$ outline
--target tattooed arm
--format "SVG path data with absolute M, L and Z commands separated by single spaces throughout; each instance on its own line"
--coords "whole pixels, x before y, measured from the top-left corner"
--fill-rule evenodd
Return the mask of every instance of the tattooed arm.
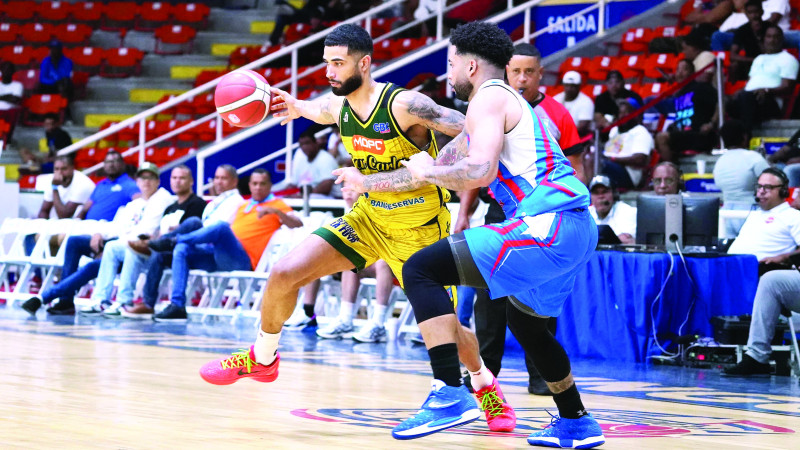
M 398 120 L 400 125 L 404 130 L 414 125 L 420 125 L 426 128 L 440 132 L 449 136 L 456 136 L 461 132 L 464 126 L 464 115 L 457 111 L 438 105 L 430 98 L 420 93 L 413 91 L 405 91 L 398 93 L 392 105 L 392 112 Z
M 285 91 L 275 88 L 270 88 L 273 97 L 272 104 L 270 108 L 274 113 L 274 117 L 281 117 L 285 118 L 281 123 L 282 126 L 297 118 L 304 117 L 320 124 L 338 124 L 339 115 L 343 102 L 342 98 L 329 94 L 312 101 L 302 101 L 295 98 Z
M 457 191 L 467 190 L 488 185 L 496 177 L 500 152 L 503 150 L 507 111 L 506 104 L 507 96 L 494 96 L 484 92 L 474 97 L 470 103 L 464 131 L 456 137 L 441 151 L 435 162 L 428 154 L 415 154 L 407 161 L 402 162 L 412 174 L 412 180 L 424 181 Z M 520 111 L 518 104 L 514 110 L 514 103 L 509 102 L 514 114 L 519 115 Z

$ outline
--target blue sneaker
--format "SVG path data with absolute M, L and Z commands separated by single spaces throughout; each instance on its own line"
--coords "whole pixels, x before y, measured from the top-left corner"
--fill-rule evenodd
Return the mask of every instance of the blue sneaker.
M 576 419 L 568 419 L 555 416 L 551 414 L 552 418 L 550 425 L 543 430 L 531 434 L 527 439 L 528 443 L 532 445 L 563 448 L 574 448 L 579 449 L 592 448 L 603 444 L 605 440 L 600 427 L 596 420 L 589 414 Z
M 481 417 L 482 413 L 475 400 L 465 386 L 453 387 L 445 385 L 442 381 L 433 379 L 431 392 L 417 414 L 396 426 L 392 432 L 393 438 L 402 440 L 418 438 L 449 428 L 472 422 Z

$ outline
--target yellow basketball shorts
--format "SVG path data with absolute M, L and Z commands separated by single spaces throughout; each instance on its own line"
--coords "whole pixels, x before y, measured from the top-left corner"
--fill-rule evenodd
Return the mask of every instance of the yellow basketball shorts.
M 438 215 L 426 225 L 404 229 L 384 228 L 370 219 L 365 208 L 357 203 L 351 211 L 314 231 L 313 233 L 321 237 L 351 261 L 355 266 L 356 270 L 360 270 L 380 259 L 386 261 L 403 287 L 402 266 L 414 253 L 448 236 L 450 228 L 450 211 L 443 205 Z

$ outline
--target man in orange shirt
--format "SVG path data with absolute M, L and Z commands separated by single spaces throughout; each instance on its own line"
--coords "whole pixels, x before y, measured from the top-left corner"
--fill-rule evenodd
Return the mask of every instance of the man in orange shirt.
M 173 280 L 173 288 L 170 303 L 164 310 L 154 316 L 154 321 L 185 321 L 187 317 L 185 308 L 188 273 L 190 269 L 200 269 L 210 272 L 216 271 L 253 270 L 256 266 L 272 235 L 284 224 L 291 228 L 302 226 L 302 221 L 294 215 L 291 208 L 281 200 L 274 197 L 270 192 L 272 185 L 268 171 L 256 168 L 250 176 L 249 185 L 252 198 L 240 206 L 231 225 L 225 222 L 218 222 L 187 234 L 179 235 L 173 254 L 172 268 Z

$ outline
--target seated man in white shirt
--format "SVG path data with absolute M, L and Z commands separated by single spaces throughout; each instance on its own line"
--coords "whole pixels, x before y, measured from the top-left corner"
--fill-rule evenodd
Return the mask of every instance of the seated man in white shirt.
M 638 187 L 641 182 L 643 169 L 649 163 L 649 156 L 654 147 L 654 139 L 648 130 L 639 123 L 639 118 L 634 118 L 629 121 L 611 129 L 603 154 L 605 159 L 601 173 L 611 178 L 617 188 L 632 189 Z M 616 100 L 619 109 L 618 118 L 624 117 L 637 109 L 641 106 L 636 99 L 632 98 Z
M 326 151 L 321 151 L 312 129 L 308 129 L 299 137 L 298 142 L 301 151 L 296 151 L 293 156 L 291 172 L 282 182 L 275 184 L 274 191 L 301 188 L 308 185 L 311 189 L 310 193 L 325 197 L 335 196 L 341 199 L 341 193 L 334 192 L 334 181 L 336 177 L 332 176 L 332 171 L 338 168 L 338 164 L 333 156 Z
M 593 122 L 595 109 L 594 103 L 590 97 L 581 92 L 582 80 L 580 73 L 573 71 L 568 71 L 563 76 L 562 83 L 564 87 L 564 91 L 554 96 L 555 100 L 563 105 L 568 110 L 576 125 L 580 137 L 583 137 L 591 133 L 591 127 Z
M 37 218 L 53 218 L 62 219 L 76 217 L 80 211 L 80 207 L 89 199 L 95 187 L 94 182 L 81 172 L 74 170 L 74 164 L 70 156 L 58 156 L 54 162 L 54 171 L 51 182 L 51 188 L 44 191 L 44 199 Z
M 739 92 L 730 104 L 729 111 L 730 115 L 742 121 L 749 136 L 753 128 L 765 120 L 780 117 L 782 105 L 778 102 L 792 93 L 800 64 L 794 56 L 787 52 L 782 50 L 784 40 L 783 31 L 776 24 L 766 23 L 762 45 L 764 53 L 754 58 L 749 74 L 749 79 L 744 90 Z
M 591 181 L 589 187 L 591 195 L 591 203 L 589 210 L 597 225 L 609 225 L 619 239 L 622 244 L 635 244 L 637 211 L 634 207 L 618 200 L 618 194 L 614 188 L 612 181 L 605 175 L 597 175 Z
M 763 171 L 759 177 L 756 185 L 756 199 L 760 208 L 751 212 L 742 227 L 738 236 L 729 249 L 728 254 L 752 254 L 756 256 L 759 262 L 759 270 L 761 274 L 768 270 L 781 267 L 788 268 L 791 257 L 800 253 L 797 248 L 800 243 L 800 211 L 793 208 L 785 201 L 788 196 L 788 179 L 784 173 L 774 168 L 768 168 Z

